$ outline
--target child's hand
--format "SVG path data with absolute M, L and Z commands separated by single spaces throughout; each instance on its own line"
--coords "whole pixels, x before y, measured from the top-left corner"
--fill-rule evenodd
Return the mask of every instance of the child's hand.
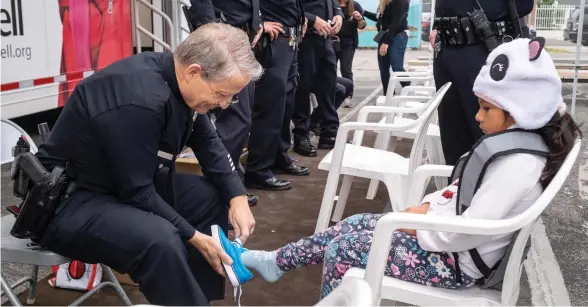
M 427 202 L 418 206 L 410 207 L 404 210 L 403 212 L 417 214 L 426 214 L 431 203 Z M 404 232 L 413 236 L 416 236 L 416 230 L 412 229 L 398 229 L 398 231 Z
M 410 207 L 404 210 L 403 212 L 409 213 L 420 214 L 426 214 L 428 210 L 430 204 L 429 201 L 418 206 L 412 207 Z

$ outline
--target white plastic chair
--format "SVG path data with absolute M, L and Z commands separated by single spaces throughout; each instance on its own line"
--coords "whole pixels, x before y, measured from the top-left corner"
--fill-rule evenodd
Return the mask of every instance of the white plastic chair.
M 367 282 L 363 279 L 350 277 L 343 280 L 335 289 L 316 304 L 313 306 L 366 306 L 372 306 L 372 291 Z
M 429 98 L 436 92 L 432 70 L 428 69 L 421 72 L 402 72 L 394 73 L 389 84 L 387 95 L 378 98 L 376 105 L 383 106 L 418 108 Z M 440 135 L 436 111 L 427 134 L 426 145 L 427 158 L 430 164 L 445 164 Z M 378 132 L 373 148 L 394 151 L 396 143 L 400 138 L 415 139 L 418 126 L 410 130 L 400 134 L 392 132 Z M 403 113 L 397 115 L 382 117 L 381 122 L 391 123 L 394 122 L 408 124 L 415 119 L 405 118 Z M 400 92 L 400 96 L 394 96 L 394 90 L 400 81 L 409 81 L 409 79 L 422 85 L 404 87 Z M 366 197 L 368 199 L 373 199 L 377 192 L 379 184 L 379 180 L 371 179 Z M 435 178 L 435 183 L 438 188 L 442 188 L 446 182 L 439 178 Z M 421 116 L 423 113 L 417 113 L 416 116 Z
M 533 205 L 523 212 L 511 218 L 500 220 L 468 219 L 457 216 L 444 217 L 397 212 L 386 214 L 377 222 L 366 269 L 353 268 L 347 271 L 344 278 L 355 277 L 361 277 L 367 280 L 373 292 L 372 305 L 379 305 L 382 298 L 422 306 L 439 305 L 443 306 L 450 305 L 472 306 L 476 305 L 505 306 L 515 306 L 519 296 L 523 254 L 524 248 L 538 218 L 561 188 L 569 174 L 575 162 L 580 150 L 581 141 L 578 139 L 558 172 L 549 185 Z M 501 291 L 492 289 L 483 289 L 477 286 L 463 290 L 453 290 L 430 287 L 393 278 L 384 276 L 385 268 L 391 246 L 393 232 L 399 228 L 429 230 L 492 236 L 510 233 L 520 230 L 508 261 Z M 424 193 L 424 183 L 429 176 L 451 175 L 452 166 L 424 165 L 413 172 L 415 180 L 411 205 L 416 205 Z
M 395 123 L 368 123 L 367 118 L 370 113 L 379 113 L 383 114 L 396 113 L 416 113 L 424 110 L 420 109 L 368 106 L 362 108 L 359 113 L 357 122 L 347 122 L 340 126 L 336 139 L 335 148 L 326 155 L 319 164 L 319 169 L 329 171 L 315 232 L 324 231 L 328 226 L 338 185 L 339 177 L 342 173 L 344 176 L 333 217 L 333 222 L 341 220 L 352 182 L 353 177 L 376 179 L 383 181 L 388 189 L 391 204 L 394 211 L 401 210 L 405 205 L 405 201 L 413 172 L 421 163 L 424 144 L 423 139 L 433 115 L 441 100 L 451 85 L 451 83 L 446 83 L 431 99 L 422 116 L 407 125 Z M 405 158 L 394 152 L 361 146 L 364 130 L 401 132 L 409 130 L 420 126 L 412 148 L 410 158 Z M 352 144 L 347 143 L 348 132 L 355 130 Z
M 403 95 L 428 96 L 426 95 L 432 96 L 436 90 L 435 89 L 431 90 L 434 84 L 434 79 L 432 70 L 427 69 L 427 70 L 416 72 L 392 72 L 387 89 L 387 94 L 380 96 L 376 99 L 376 105 L 389 105 L 388 100 L 398 94 Z M 411 85 L 401 89 L 400 82 L 411 82 Z M 409 107 L 418 107 L 418 105 L 409 105 Z
M 31 276 L 24 277 L 11 286 L 2 273 L 0 282 L 3 292 L 14 307 L 22 305 L 13 290 L 25 283 L 29 283 L 28 296 L 26 302 L 28 304 L 34 304 L 36 296 L 37 278 L 39 266 L 50 266 L 63 264 L 72 260 L 47 250 L 42 249 L 35 245 L 29 240 L 16 238 L 10 235 L 10 231 L 15 221 L 14 215 L 8 215 L 1 218 L 1 238 L 0 245 L 2 262 L 6 262 L 24 264 L 33 266 L 32 272 Z M 124 291 L 124 290 L 114 275 L 110 268 L 105 265 L 101 264 L 106 281 L 102 281 L 95 287 L 73 302 L 70 306 L 77 306 L 84 302 L 91 296 L 105 287 L 110 287 L 114 289 L 119 297 L 122 299 L 126 306 L 133 305 Z

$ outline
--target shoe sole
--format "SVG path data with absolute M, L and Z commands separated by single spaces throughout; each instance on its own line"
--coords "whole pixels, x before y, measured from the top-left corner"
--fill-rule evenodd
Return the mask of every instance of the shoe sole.
M 278 174 L 282 174 L 294 176 L 306 176 L 310 174 L 310 171 L 294 173 L 293 172 L 289 172 L 277 169 L 276 170 L 275 168 L 274 173 Z
M 317 153 L 316 152 L 312 153 L 310 153 L 294 150 L 294 152 L 295 152 L 302 156 L 309 157 L 316 157 L 317 155 Z
M 231 265 L 228 265 L 221 261 L 222 264 L 225 270 L 225 272 L 230 281 L 234 288 L 240 286 L 240 284 L 236 275 Z M 220 231 L 222 231 L 218 225 L 212 225 L 211 228 L 212 235 L 215 240 L 220 243 L 222 248 L 222 243 L 219 234 Z
M 260 185 L 252 184 L 246 184 L 246 187 L 249 188 L 262 190 L 273 191 L 283 191 L 292 189 L 292 187 L 291 185 L 279 188 L 270 188 L 264 187 Z

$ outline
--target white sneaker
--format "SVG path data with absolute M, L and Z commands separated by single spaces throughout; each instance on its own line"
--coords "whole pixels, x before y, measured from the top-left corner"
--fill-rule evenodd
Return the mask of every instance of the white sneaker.
M 351 99 L 352 98 L 348 97 L 344 100 L 343 104 L 342 102 L 344 108 L 350 108 L 351 106 Z

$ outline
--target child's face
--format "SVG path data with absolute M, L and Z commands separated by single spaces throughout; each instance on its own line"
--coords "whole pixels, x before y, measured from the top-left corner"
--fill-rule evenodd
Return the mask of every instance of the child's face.
M 480 127 L 482 131 L 486 134 L 490 134 L 498 132 L 505 130 L 513 124 L 514 124 L 514 119 L 503 110 L 484 100 L 479 97 L 479 104 L 480 108 L 475 117 L 476 121 L 480 122 Z

